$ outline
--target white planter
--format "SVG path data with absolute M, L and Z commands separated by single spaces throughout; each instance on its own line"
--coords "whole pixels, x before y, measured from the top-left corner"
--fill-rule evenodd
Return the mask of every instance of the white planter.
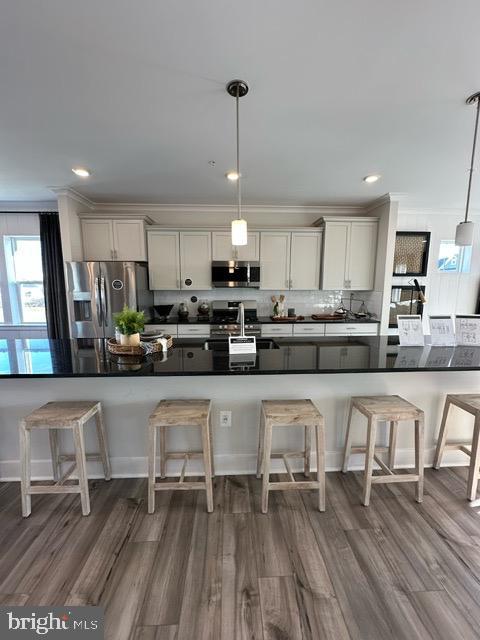
M 123 346 L 139 346 L 140 344 L 140 333 L 136 333 L 130 335 L 120 334 L 120 344 Z

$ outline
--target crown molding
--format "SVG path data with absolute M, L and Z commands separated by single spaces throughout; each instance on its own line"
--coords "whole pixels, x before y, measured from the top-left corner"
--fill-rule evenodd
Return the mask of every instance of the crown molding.
M 51 186 L 47 187 L 56 194 L 57 198 L 60 196 L 67 196 L 75 201 L 91 210 L 95 209 L 95 203 L 91 200 L 85 196 L 81 194 L 74 189 L 69 187 L 59 187 Z

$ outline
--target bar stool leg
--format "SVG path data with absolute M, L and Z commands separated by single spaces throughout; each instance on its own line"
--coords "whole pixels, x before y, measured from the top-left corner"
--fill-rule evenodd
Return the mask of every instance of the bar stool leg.
M 22 517 L 28 517 L 31 513 L 31 496 L 29 492 L 31 483 L 31 471 L 30 448 L 30 432 L 26 427 L 26 423 L 22 420 L 20 423 L 20 427 L 19 431 L 20 435 L 21 471 L 21 487 L 22 509 Z
M 305 435 L 304 464 L 304 474 L 306 477 L 310 477 L 311 467 L 311 452 L 312 432 L 314 428 L 310 425 L 305 425 Z M 318 457 L 318 450 L 317 455 Z
M 48 430 L 49 432 L 49 436 L 51 455 L 52 460 L 53 476 L 55 483 L 60 479 L 60 464 L 58 454 L 59 456 L 58 439 L 58 430 L 53 428 L 52 428 Z
M 392 471 L 394 468 L 395 455 L 397 438 L 398 425 L 398 421 L 391 421 L 390 424 L 389 447 L 388 456 L 388 466 Z
M 324 421 L 323 419 L 315 426 L 317 457 L 317 481 L 319 484 L 319 511 L 324 512 L 325 510 L 325 430 Z
M 270 461 L 272 438 L 272 424 L 269 419 L 265 419 L 264 432 L 263 457 L 262 468 L 263 477 L 262 480 L 262 513 L 267 513 L 268 509 L 269 480 L 270 470 Z
M 450 400 L 447 395 L 444 407 L 440 429 L 433 464 L 433 469 L 439 469 L 440 465 L 443 454 L 447 436 L 447 423 L 449 411 L 451 404 Z
M 210 447 L 211 469 L 211 475 L 213 479 L 215 476 L 215 465 L 214 461 L 213 442 L 213 428 L 212 421 L 211 412 L 209 412 L 208 419 L 209 431 Z
M 86 458 L 84 442 L 83 425 L 77 423 L 73 428 L 76 463 L 80 489 L 80 493 L 82 509 L 82 514 L 85 516 L 89 515 L 90 511 L 89 491 L 86 464 Z
M 416 487 L 416 501 L 420 503 L 423 501 L 424 471 L 424 417 L 423 413 L 415 423 L 415 472 L 419 477 Z
M 99 446 L 99 451 L 104 471 L 105 480 L 109 481 L 111 478 L 111 468 L 108 450 L 108 444 L 103 412 L 101 404 L 99 403 L 97 412 L 95 416 L 97 435 Z
M 345 442 L 343 463 L 342 472 L 345 473 L 348 471 L 348 463 L 350 455 L 352 434 L 351 431 L 351 425 L 353 409 L 353 403 L 354 402 L 350 401 L 350 405 L 348 418 L 347 425 L 347 430 Z
M 257 470 L 256 477 L 259 478 L 261 477 L 263 468 L 264 443 L 265 425 L 265 418 L 264 411 L 262 405 L 261 409 L 258 446 L 257 455 Z
M 159 431 L 159 447 L 160 469 L 160 478 L 165 478 L 166 476 L 166 431 L 167 427 L 163 426 L 158 427 Z
M 209 513 L 213 512 L 213 498 L 212 477 L 211 454 L 210 431 L 209 423 L 208 419 L 203 423 L 201 428 L 202 432 L 202 439 L 204 463 L 205 484 L 207 501 L 207 510 Z
M 374 455 L 377 423 L 375 419 L 369 417 L 368 424 L 367 445 L 365 455 L 366 455 L 365 462 L 363 497 L 363 505 L 368 507 L 370 500 Z
M 476 499 L 479 476 L 480 450 L 480 416 L 476 415 L 475 420 L 473 437 L 471 451 L 470 464 L 467 487 L 467 497 L 470 502 Z
M 155 509 L 155 484 L 156 476 L 155 472 L 156 450 L 156 427 L 150 424 L 148 428 L 148 480 L 148 513 L 154 513 Z

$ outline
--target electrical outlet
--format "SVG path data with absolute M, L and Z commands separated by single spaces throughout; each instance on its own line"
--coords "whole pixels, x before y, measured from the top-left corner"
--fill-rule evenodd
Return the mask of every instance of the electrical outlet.
M 231 427 L 232 425 L 232 412 L 230 411 L 220 411 L 220 426 L 223 427 Z

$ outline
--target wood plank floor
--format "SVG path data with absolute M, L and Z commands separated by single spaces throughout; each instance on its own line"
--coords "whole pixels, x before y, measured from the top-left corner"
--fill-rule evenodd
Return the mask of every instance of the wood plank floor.
M 268 515 L 260 514 L 260 481 L 246 476 L 215 479 L 215 512 L 207 515 L 203 492 L 158 493 L 156 514 L 146 513 L 146 480 L 91 481 L 92 514 L 87 518 L 81 515 L 79 498 L 74 495 L 34 496 L 32 516 L 24 521 L 20 516 L 19 483 L 0 483 L 0 604 L 99 604 L 105 608 L 107 640 L 317 640 L 322 639 L 471 640 L 480 638 L 480 507 L 472 507 L 466 500 L 466 468 L 426 470 L 424 504 L 415 504 L 412 484 L 375 486 L 370 507 L 361 507 L 361 473 L 327 473 L 327 512 L 318 513 L 314 492 L 272 492 Z

